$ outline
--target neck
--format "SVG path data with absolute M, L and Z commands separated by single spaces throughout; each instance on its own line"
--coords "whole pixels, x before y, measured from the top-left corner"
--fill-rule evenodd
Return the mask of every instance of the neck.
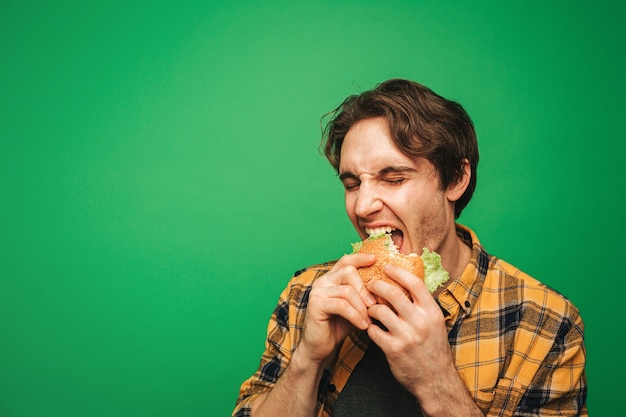
M 444 253 L 441 253 L 442 257 L 442 265 L 446 271 L 448 271 L 450 278 L 445 284 L 436 291 L 433 295 L 436 296 L 454 280 L 462 274 L 470 260 L 472 251 L 459 237 L 456 233 L 456 228 L 453 228 L 453 235 L 449 236 L 449 241 L 446 245 Z

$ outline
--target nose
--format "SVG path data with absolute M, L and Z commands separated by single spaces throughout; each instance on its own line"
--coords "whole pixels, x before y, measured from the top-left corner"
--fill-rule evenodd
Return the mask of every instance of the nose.
M 381 210 L 384 205 L 376 188 L 373 184 L 364 181 L 360 184 L 355 204 L 355 214 L 361 218 L 365 218 Z

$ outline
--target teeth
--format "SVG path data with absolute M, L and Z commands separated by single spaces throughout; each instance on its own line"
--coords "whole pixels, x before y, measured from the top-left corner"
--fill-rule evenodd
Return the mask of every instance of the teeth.
M 396 228 L 388 227 L 380 227 L 378 228 L 371 229 L 369 228 L 365 228 L 366 233 L 370 236 L 378 236 L 387 233 L 391 233 Z

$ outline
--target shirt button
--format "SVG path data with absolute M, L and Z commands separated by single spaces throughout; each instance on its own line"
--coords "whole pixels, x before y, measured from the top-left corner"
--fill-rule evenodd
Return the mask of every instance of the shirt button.
M 334 393 L 336 390 L 336 386 L 334 384 L 330 384 L 328 388 L 329 392 Z
M 466 308 L 469 308 L 470 306 L 470 302 L 466 300 L 464 304 Z

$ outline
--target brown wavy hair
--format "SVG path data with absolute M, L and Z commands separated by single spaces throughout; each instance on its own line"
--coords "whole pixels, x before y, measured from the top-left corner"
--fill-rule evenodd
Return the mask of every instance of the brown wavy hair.
M 423 85 L 405 79 L 392 79 L 377 85 L 374 89 L 346 98 L 342 104 L 322 117 L 323 130 L 321 148 L 334 169 L 338 172 L 343 141 L 350 128 L 360 120 L 382 116 L 386 121 L 392 138 L 397 147 L 407 156 L 424 158 L 432 163 L 436 169 L 442 190 L 460 180 L 464 173 L 463 163 L 464 159 L 469 160 L 471 171 L 470 181 L 467 189 L 455 205 L 455 218 L 459 217 L 462 211 L 470 201 L 476 186 L 479 155 L 474 125 L 469 116 L 460 104 L 442 97 Z

